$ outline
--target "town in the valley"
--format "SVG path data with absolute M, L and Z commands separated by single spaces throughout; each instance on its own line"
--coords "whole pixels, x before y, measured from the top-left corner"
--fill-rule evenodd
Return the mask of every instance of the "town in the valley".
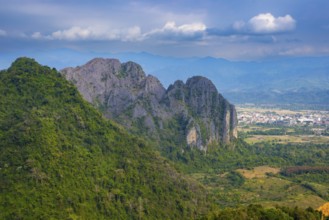
M 242 108 L 238 107 L 237 109 L 239 125 L 269 124 L 275 125 L 290 126 L 305 126 L 320 127 L 329 128 L 329 111 L 304 110 L 300 111 L 296 111 L 275 109 L 248 108 Z

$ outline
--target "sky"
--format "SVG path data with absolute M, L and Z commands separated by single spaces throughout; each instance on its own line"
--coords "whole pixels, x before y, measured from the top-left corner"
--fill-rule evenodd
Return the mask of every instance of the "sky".
M 132 52 L 145 52 L 162 56 L 185 57 L 202 57 L 209 56 L 234 60 L 258 60 L 276 57 L 325 56 L 329 56 L 329 0 L 323 0 L 178 0 L 143 0 L 137 1 L 127 0 L 0 0 L 0 69 L 6 67 L 10 59 L 16 56 L 54 56 L 58 59 L 67 59 L 65 53 L 73 52 L 77 54 L 98 54 Z

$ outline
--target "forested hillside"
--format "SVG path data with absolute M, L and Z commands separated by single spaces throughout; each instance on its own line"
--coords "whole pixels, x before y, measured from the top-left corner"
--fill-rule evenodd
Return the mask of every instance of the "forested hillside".
M 180 174 L 164 159 L 152 151 L 144 141 L 130 135 L 117 125 L 104 119 L 101 114 L 85 101 L 81 97 L 76 88 L 64 79 L 56 70 L 41 66 L 32 59 L 24 58 L 18 58 L 8 70 L 1 71 L 0 78 L 0 219 L 189 219 L 194 218 L 206 210 L 206 193 L 199 185 L 192 181 L 188 181 Z

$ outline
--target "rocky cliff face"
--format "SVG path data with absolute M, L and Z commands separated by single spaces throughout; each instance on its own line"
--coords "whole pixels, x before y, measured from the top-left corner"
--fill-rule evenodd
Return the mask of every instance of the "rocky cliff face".
M 206 151 L 208 146 L 212 145 L 216 146 L 220 143 L 228 143 L 237 137 L 237 120 L 235 108 L 219 94 L 216 88 L 209 79 L 199 76 L 193 77 L 187 80 L 187 82 L 177 81 L 166 90 L 155 76 L 146 76 L 140 65 L 130 62 L 121 64 L 118 60 L 96 58 L 80 67 L 63 69 L 61 72 L 66 78 L 74 83 L 85 99 L 101 109 L 105 116 L 115 120 L 123 125 L 135 133 L 140 133 L 152 138 L 160 142 L 164 139 L 172 140 L 167 143 L 174 143 L 177 145 L 185 145 Z
M 234 106 L 232 105 L 220 95 L 212 82 L 208 79 L 200 76 L 196 76 L 187 80 L 186 84 L 179 80 L 169 87 L 164 98 L 167 108 L 172 110 L 175 115 L 180 114 L 187 120 L 185 131 L 187 144 L 191 146 L 195 146 L 202 150 L 207 150 L 207 147 L 212 144 L 225 143 L 229 143 L 232 139 L 237 138 L 237 121 L 236 112 Z

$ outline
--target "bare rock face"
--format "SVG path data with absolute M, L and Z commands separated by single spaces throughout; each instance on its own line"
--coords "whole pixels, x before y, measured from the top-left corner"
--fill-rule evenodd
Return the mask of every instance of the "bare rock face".
M 153 130 L 155 126 L 148 118 L 148 116 L 154 116 L 161 113 L 159 103 L 165 93 L 165 89 L 161 84 L 158 79 L 152 76 L 146 76 L 140 65 L 132 62 L 129 62 L 121 64 L 118 60 L 112 59 L 105 59 L 97 58 L 90 61 L 81 67 L 71 68 L 64 68 L 61 72 L 66 78 L 74 83 L 84 98 L 102 110 L 105 116 L 111 118 L 128 127 L 132 126 L 132 119 L 145 117 L 148 126 Z
M 90 61 L 81 67 L 71 68 L 65 68 L 61 72 L 66 78 L 75 84 L 80 92 L 87 101 L 90 102 L 102 111 L 106 117 L 110 118 L 125 126 L 133 132 L 139 134 L 143 134 L 160 142 L 164 139 L 172 140 L 179 145 L 187 145 L 205 151 L 210 144 L 217 145 L 221 143 L 228 143 L 237 137 L 237 118 L 235 108 L 219 94 L 215 86 L 209 79 L 199 76 L 193 77 L 187 80 L 186 84 L 181 81 L 177 81 L 166 90 L 156 77 L 145 74 L 140 65 L 130 62 L 121 64 L 117 59 L 107 59 L 97 58 Z
M 201 150 L 207 151 L 207 147 L 211 144 L 217 145 L 220 143 L 228 143 L 235 138 L 237 138 L 237 121 L 236 112 L 234 106 L 232 105 L 220 95 L 212 82 L 207 78 L 199 76 L 195 76 L 187 80 L 186 85 L 181 81 L 177 81 L 171 86 L 169 88 L 166 94 L 167 105 L 170 109 L 174 109 L 175 114 L 183 114 L 189 121 L 186 132 L 187 136 L 187 144 L 190 146 L 195 146 Z M 193 125 L 190 124 L 192 120 Z

